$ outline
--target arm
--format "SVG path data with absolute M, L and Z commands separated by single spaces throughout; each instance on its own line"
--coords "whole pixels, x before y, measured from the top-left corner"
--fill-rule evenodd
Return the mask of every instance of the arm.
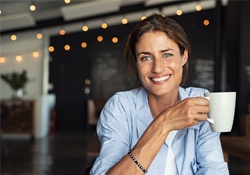
M 170 108 L 168 108 L 156 117 L 152 123 L 148 127 L 135 145 L 131 145 L 129 120 L 134 111 L 129 111 L 126 105 L 119 103 L 119 100 L 113 102 L 108 104 L 103 111 L 100 122 L 98 124 L 98 130 L 102 146 L 100 157 L 98 157 L 93 168 L 93 172 L 95 175 L 99 171 L 110 175 L 114 174 L 116 175 L 125 173 L 126 174 L 144 174 L 132 160 L 127 153 L 132 146 L 132 154 L 143 167 L 144 169 L 148 169 L 150 165 L 161 148 L 169 132 L 175 130 L 186 128 L 197 124 L 201 121 L 206 120 L 207 116 L 203 113 L 208 113 L 208 103 L 206 99 L 202 98 L 189 98 Z
M 197 146 L 197 171 L 196 175 L 212 174 L 215 175 L 229 175 L 227 163 L 224 160 L 221 144 L 220 139 L 220 133 L 214 132 L 211 131 L 208 122 L 205 122 L 201 124 L 201 129 L 199 135 Z

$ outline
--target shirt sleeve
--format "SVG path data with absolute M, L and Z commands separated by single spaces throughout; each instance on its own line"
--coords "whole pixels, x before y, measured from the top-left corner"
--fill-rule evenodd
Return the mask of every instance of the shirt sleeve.
M 197 144 L 197 151 L 196 149 L 197 157 L 197 171 L 196 175 L 212 175 L 210 174 L 217 175 L 229 175 L 228 167 L 226 162 L 224 160 L 223 152 L 222 150 L 220 138 L 220 133 L 214 132 L 212 132 L 209 126 L 208 122 L 204 122 L 201 124 L 201 128 L 199 132 Z
M 129 126 L 129 122 L 127 118 L 129 105 L 126 106 L 126 101 L 122 99 L 119 95 L 115 95 L 109 100 L 108 100 L 103 109 L 99 120 L 97 126 L 97 132 L 99 139 L 101 143 L 101 148 L 99 156 L 97 157 L 93 166 L 91 170 L 90 174 L 97 175 L 106 174 L 106 172 L 122 158 L 127 153 L 129 149 L 130 137 Z

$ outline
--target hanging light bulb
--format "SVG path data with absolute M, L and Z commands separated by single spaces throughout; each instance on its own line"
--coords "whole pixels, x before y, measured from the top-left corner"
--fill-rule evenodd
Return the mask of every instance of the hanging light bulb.
M 49 46 L 48 50 L 50 51 L 48 52 L 54 52 L 54 50 L 55 50 L 53 46 Z
M 85 25 L 82 27 L 82 31 L 87 32 L 88 31 L 88 27 L 89 26 Z
M 34 51 L 32 55 L 33 55 L 34 59 L 35 58 L 39 57 L 39 52 L 38 51 Z
M 17 55 L 16 57 L 16 61 L 21 62 L 22 60 L 22 56 L 21 55 Z
M 144 14 L 141 18 L 141 20 L 143 20 L 147 18 Z
M 209 24 L 209 19 L 208 21 L 207 19 L 203 21 L 203 24 L 206 26 L 210 25 Z
M 11 40 L 14 41 L 17 39 L 17 36 L 14 34 L 11 35 Z
M 201 5 L 199 4 L 196 5 L 196 10 L 199 11 L 203 10 L 202 9 Z
M 65 50 L 68 51 L 70 50 L 70 45 L 66 44 L 64 47 Z
M 64 29 L 62 29 L 59 31 L 60 35 L 65 35 L 65 33 L 66 33 Z
M 127 24 L 128 22 L 127 18 L 123 18 L 122 20 L 122 24 Z
M 179 8 L 176 12 L 177 15 L 180 16 L 182 15 L 182 10 L 180 9 Z
M 107 23 L 103 22 L 101 26 L 104 30 L 105 29 L 108 27 Z
M 86 48 L 87 47 L 87 43 L 86 42 L 82 42 L 81 45 L 82 48 Z
M 65 3 L 68 4 L 72 1 L 70 0 L 64 0 Z
M 97 41 L 102 42 L 103 41 L 103 37 L 102 36 L 98 36 L 97 39 Z
M 4 63 L 5 61 L 5 59 L 2 55 L 0 58 L 0 63 Z
M 35 11 L 36 9 L 35 3 L 32 1 L 29 8 L 30 8 L 31 11 Z
M 112 40 L 113 43 L 117 43 L 118 42 L 118 38 L 117 37 L 113 37 Z
M 36 39 L 42 39 L 43 35 L 42 37 L 42 33 L 38 32 L 40 33 L 37 33 L 36 37 L 38 38 Z

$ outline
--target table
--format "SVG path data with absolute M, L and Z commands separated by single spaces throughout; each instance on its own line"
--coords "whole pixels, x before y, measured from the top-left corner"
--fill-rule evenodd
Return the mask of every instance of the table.
M 0 100 L 1 111 L 2 131 L 3 134 L 27 134 L 32 136 L 30 137 L 34 137 L 34 116 L 35 102 L 34 100 L 14 99 L 3 99 L 5 100 Z
M 250 137 L 238 136 L 221 136 L 221 141 L 224 154 L 225 160 L 225 161 L 229 162 L 229 156 L 233 156 L 248 162 L 250 162 Z

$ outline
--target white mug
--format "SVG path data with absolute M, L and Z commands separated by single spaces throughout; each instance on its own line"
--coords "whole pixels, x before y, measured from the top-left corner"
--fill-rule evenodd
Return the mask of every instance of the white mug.
M 205 93 L 205 99 L 206 97 L 209 101 L 210 113 L 209 111 L 208 117 L 209 117 L 208 121 L 210 121 L 210 126 L 213 132 L 230 132 L 232 129 L 234 119 L 236 100 L 236 92 L 212 92 L 208 93 Z

